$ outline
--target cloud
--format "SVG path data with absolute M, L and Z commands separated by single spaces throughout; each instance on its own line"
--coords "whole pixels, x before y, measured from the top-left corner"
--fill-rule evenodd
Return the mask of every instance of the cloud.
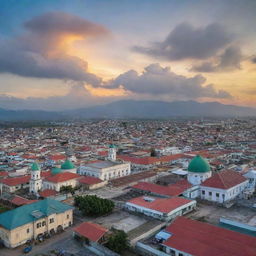
M 218 58 L 217 56 L 217 61 L 212 62 L 208 61 L 204 62 L 199 65 L 192 67 L 191 71 L 202 72 L 216 72 L 229 71 L 238 69 L 242 69 L 240 64 L 243 59 L 243 56 L 239 47 L 231 46 L 230 45 Z
M 120 75 L 115 79 L 107 85 L 112 88 L 117 88 L 123 86 L 127 90 L 139 94 L 146 94 L 153 95 L 156 97 L 168 94 L 174 96 L 181 97 L 185 99 L 196 99 L 204 97 L 215 98 L 231 98 L 232 96 L 227 92 L 223 90 L 217 92 L 211 84 L 205 84 L 206 80 L 202 75 L 198 75 L 191 77 L 187 77 L 180 75 L 178 75 L 171 71 L 169 67 L 161 67 L 159 63 L 155 63 L 145 67 L 144 71 L 140 74 L 133 70 L 128 71 Z
M 196 28 L 187 23 L 183 23 L 176 26 L 166 38 L 164 41 L 155 43 L 148 47 L 143 47 L 137 46 L 133 47 L 134 50 L 141 53 L 168 60 L 196 59 L 206 59 L 210 57 L 215 55 L 218 51 L 224 47 L 232 41 L 233 36 L 226 31 L 222 26 L 216 23 L 211 24 L 206 26 L 207 27 Z
M 34 18 L 25 23 L 26 32 L 18 37 L 12 39 L 0 41 L 0 73 L 11 73 L 26 77 L 51 78 L 63 79 L 79 81 L 83 81 L 92 84 L 96 84 L 101 83 L 101 79 L 88 71 L 88 63 L 84 60 L 78 57 L 70 56 L 67 52 L 68 45 L 75 40 L 91 37 L 107 37 L 109 34 L 108 30 L 101 26 L 90 22 L 77 16 L 72 15 L 61 12 L 50 12 Z
M 251 62 L 256 64 L 256 56 L 254 56 L 251 60 Z

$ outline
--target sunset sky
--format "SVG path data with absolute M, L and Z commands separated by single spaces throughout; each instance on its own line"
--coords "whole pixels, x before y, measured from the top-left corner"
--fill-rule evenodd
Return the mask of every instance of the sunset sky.
M 256 107 L 256 0 L 216 0 L 212 1 L 198 0 L 72 0 L 0 0 L 0 107 L 15 109 L 34 109 L 57 110 L 85 107 L 125 99 L 174 101 L 172 100 L 218 101 L 222 103 Z

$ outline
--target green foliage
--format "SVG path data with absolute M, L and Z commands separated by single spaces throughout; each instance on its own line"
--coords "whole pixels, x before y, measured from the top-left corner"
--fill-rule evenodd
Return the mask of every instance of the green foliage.
M 71 193 L 73 195 L 75 191 L 74 187 L 73 189 L 71 185 L 67 186 L 61 186 L 60 191 L 60 192 L 64 193 L 68 194 L 66 193 Z
M 128 244 L 127 234 L 122 230 L 117 230 L 111 235 L 107 244 L 106 245 L 109 249 L 117 253 L 121 253 L 129 247 Z
M 156 157 L 157 155 L 157 154 L 154 148 L 152 148 L 151 151 L 150 156 L 152 157 Z
M 79 210 L 84 214 L 82 215 L 93 216 L 99 216 L 112 212 L 112 211 L 114 207 L 114 203 L 110 200 L 101 198 L 95 195 L 88 195 L 84 196 L 76 196 L 74 202 L 75 202 L 75 206 L 77 206 Z

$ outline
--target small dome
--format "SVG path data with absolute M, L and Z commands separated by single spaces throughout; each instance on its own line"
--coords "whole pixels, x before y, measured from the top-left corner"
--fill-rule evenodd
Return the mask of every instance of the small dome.
M 210 166 L 206 159 L 203 158 L 199 155 L 197 155 L 197 156 L 193 158 L 190 162 L 188 167 L 188 171 L 193 172 L 200 173 L 204 173 L 210 171 Z
M 55 175 L 60 173 L 63 171 L 59 168 L 55 167 L 56 168 L 52 168 L 51 173 L 53 175 Z
M 68 159 L 61 165 L 61 169 L 67 169 L 65 170 L 70 169 L 74 169 L 75 167 L 73 163 L 69 160 Z
M 31 167 L 31 170 L 34 171 L 39 171 L 40 169 L 39 165 L 35 162 L 34 162 Z
M 113 144 L 111 144 L 110 143 L 109 148 L 115 148 L 117 147 Z

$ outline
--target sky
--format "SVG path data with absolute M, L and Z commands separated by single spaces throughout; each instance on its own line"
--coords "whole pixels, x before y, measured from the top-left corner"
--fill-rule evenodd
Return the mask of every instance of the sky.
M 256 107 L 256 0 L 217 0 L 213 1 L 197 0 L 92 0 L 0 0 L 0 107 L 12 109 L 29 109 L 62 110 L 93 106 L 126 99 L 141 100 L 159 100 L 163 101 L 194 100 L 199 102 L 214 101 L 227 104 Z

